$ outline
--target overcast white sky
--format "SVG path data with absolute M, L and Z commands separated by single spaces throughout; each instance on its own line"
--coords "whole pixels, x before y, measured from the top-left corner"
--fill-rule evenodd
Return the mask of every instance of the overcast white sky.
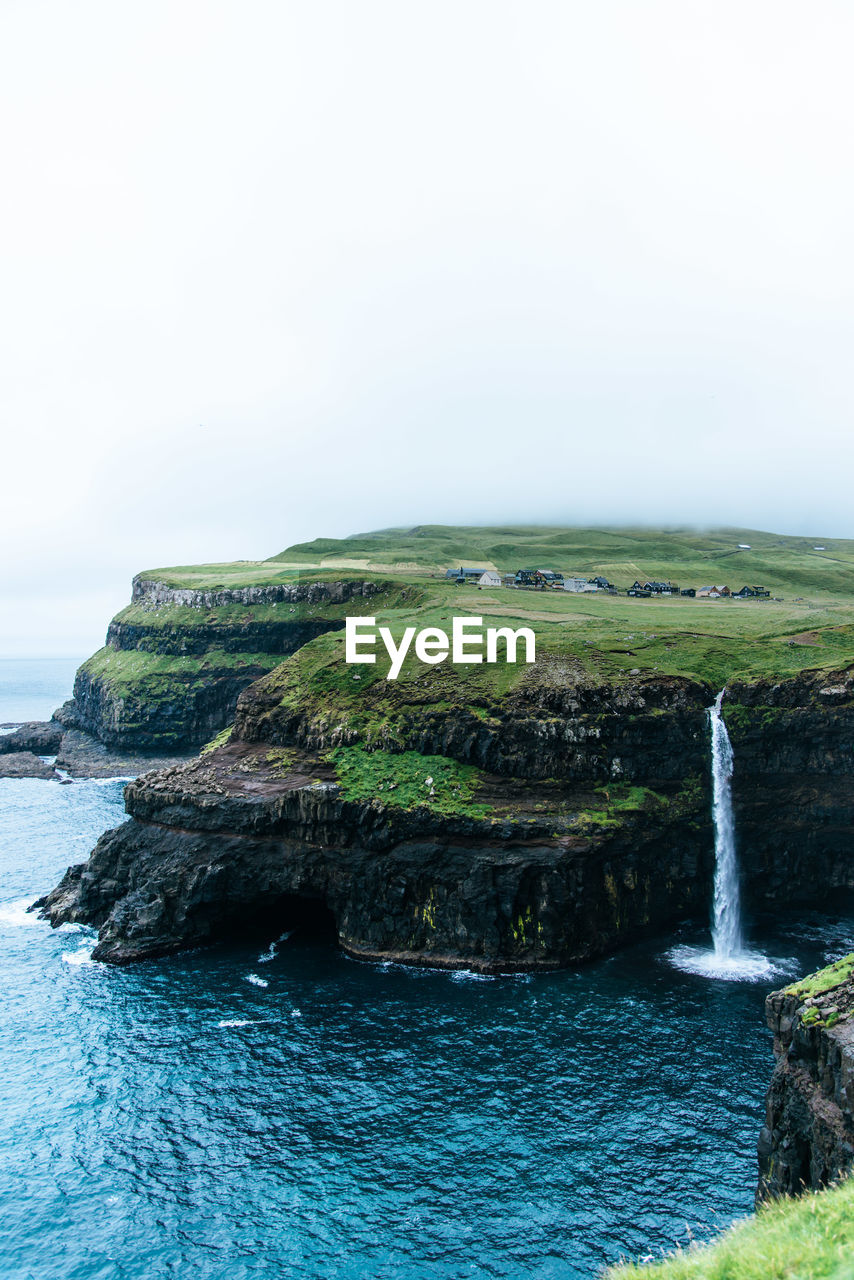
M 848 3 L 658 0 L 259 2 L 0 0 L 0 81 L 3 269 L 0 290 L 0 405 L 3 433 L 0 653 L 85 652 L 100 644 L 110 614 L 128 600 L 132 572 L 157 565 L 267 556 L 298 540 L 402 523 L 506 521 L 735 523 L 790 532 L 852 536 L 852 317 L 854 194 L 851 160 L 854 12 Z

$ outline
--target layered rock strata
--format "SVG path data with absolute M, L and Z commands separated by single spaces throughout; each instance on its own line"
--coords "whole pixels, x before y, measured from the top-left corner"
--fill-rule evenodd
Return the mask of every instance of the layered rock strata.
M 758 1142 L 760 1172 L 757 1200 L 821 1188 L 854 1171 L 854 961 L 853 955 L 796 985 L 772 993 L 766 1000 L 766 1018 L 773 1033 L 776 1065 L 766 1102 L 766 1120 Z
M 381 580 L 297 581 L 291 583 L 205 590 L 173 587 L 139 576 L 133 582 L 132 604 L 109 624 L 105 647 L 80 667 L 75 678 L 73 697 L 54 713 L 62 726 L 88 733 L 112 749 L 129 753 L 173 754 L 201 746 L 231 721 L 241 692 L 292 653 L 322 634 L 344 628 L 343 609 L 350 604 L 357 610 L 373 600 L 406 595 L 406 590 Z
M 88 864 L 76 867 L 40 905 L 54 925 L 72 919 L 99 927 L 98 957 L 121 962 L 222 938 L 258 919 L 291 922 L 312 903 L 324 904 L 343 947 L 357 955 L 493 970 L 572 965 L 708 907 L 714 855 L 708 792 L 708 689 L 690 681 L 650 680 L 616 688 L 593 688 L 537 671 L 487 708 L 449 707 L 442 689 L 376 687 L 386 715 L 348 720 L 321 700 L 283 698 L 281 679 L 267 678 L 241 696 L 232 741 L 180 770 L 141 778 L 126 791 L 130 822 L 101 839 Z M 737 811 L 746 818 L 739 848 L 747 903 L 824 902 L 830 887 L 854 888 L 854 796 L 842 763 L 854 738 L 849 673 L 838 673 L 834 686 L 848 692 L 829 707 L 809 680 L 787 690 L 793 706 L 743 699 L 730 705 L 733 728 L 739 735 L 734 783 Z M 342 749 L 374 763 L 379 750 L 393 776 L 396 756 L 414 751 L 425 767 L 438 756 L 478 771 L 473 806 L 443 796 L 403 806 L 381 788 L 356 794 L 339 767 Z

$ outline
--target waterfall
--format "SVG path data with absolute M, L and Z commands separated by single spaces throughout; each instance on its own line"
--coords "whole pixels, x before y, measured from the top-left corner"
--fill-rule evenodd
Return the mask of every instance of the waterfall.
M 715 837 L 715 858 L 713 924 L 712 933 L 715 956 L 723 963 L 737 958 L 743 951 L 741 929 L 740 896 L 731 789 L 733 766 L 733 750 L 721 712 L 724 689 L 709 709 L 711 737 L 714 833 Z
M 744 949 L 741 927 L 740 894 L 731 788 L 734 761 L 733 750 L 721 712 L 725 690 L 721 690 L 708 710 L 711 740 L 714 843 L 715 857 L 712 940 L 713 948 L 691 945 L 675 945 L 666 954 L 672 964 L 686 972 L 709 978 L 745 981 L 766 981 L 775 974 L 790 972 L 790 960 L 770 959 L 758 951 Z

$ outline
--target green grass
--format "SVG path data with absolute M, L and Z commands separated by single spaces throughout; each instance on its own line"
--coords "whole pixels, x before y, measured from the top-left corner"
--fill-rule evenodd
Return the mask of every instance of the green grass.
M 732 679 L 783 678 L 806 669 L 831 669 L 854 661 L 854 541 L 794 538 L 748 530 L 563 529 L 546 527 L 462 528 L 422 525 L 416 529 L 380 531 L 342 540 L 324 539 L 290 548 L 271 561 L 158 569 L 145 575 L 178 585 L 205 586 L 347 577 L 360 566 L 375 579 L 378 570 L 389 585 L 386 596 L 339 606 L 302 606 L 287 617 L 336 616 L 373 614 L 399 636 L 404 625 L 449 627 L 453 614 L 482 615 L 485 625 L 531 625 L 537 633 L 541 667 L 566 662 L 574 677 L 598 683 L 622 683 L 637 674 L 690 677 L 718 688 Z M 625 589 L 637 576 L 666 578 L 697 587 L 709 582 L 761 583 L 782 599 L 748 601 L 672 599 L 633 600 L 626 597 L 454 586 L 443 579 L 444 568 L 461 563 L 496 566 L 503 571 L 526 565 L 606 575 Z M 237 621 L 242 618 L 282 619 L 282 605 L 250 609 L 237 605 L 215 610 L 130 608 L 120 619 L 144 623 L 151 628 Z M 463 687 L 476 701 L 479 690 L 490 700 L 512 688 L 528 672 L 500 664 L 488 670 L 455 668 Z M 424 674 L 424 668 L 409 656 L 400 680 Z M 371 667 L 360 667 L 363 690 L 372 683 Z M 385 675 L 382 655 L 373 675 Z M 738 551 L 737 542 L 751 543 L 751 551 Z M 315 667 L 314 659 L 306 655 L 306 672 Z
M 546 526 L 508 526 L 474 527 L 424 525 L 370 532 L 343 539 L 319 539 L 290 547 L 271 559 L 270 564 L 317 566 L 351 562 L 366 566 L 398 565 L 440 571 L 460 565 L 494 567 L 503 572 L 529 567 L 602 574 L 626 588 L 639 575 L 676 580 L 683 586 L 725 582 L 736 589 L 749 582 L 791 590 L 816 589 L 848 594 L 854 577 L 854 540 L 792 537 L 748 529 L 695 530 L 687 528 L 589 528 Z M 739 550 L 738 543 L 750 544 L 750 550 Z
M 382 804 L 409 810 L 424 808 L 441 815 L 458 815 L 479 818 L 489 817 L 492 809 L 476 799 L 482 776 L 476 768 L 442 756 L 424 755 L 414 751 L 391 753 L 380 751 L 368 752 L 357 746 L 335 748 L 326 758 L 335 766 L 343 798 L 354 801 L 379 800 Z
M 851 953 L 823 969 L 810 975 L 786 988 L 785 992 L 802 1000 L 823 994 L 851 979 L 854 974 L 854 953 Z
M 837 1187 L 797 1199 L 778 1200 L 761 1208 L 755 1216 L 737 1224 L 712 1244 L 680 1252 L 658 1263 L 647 1265 L 619 1265 L 606 1271 L 603 1280 L 854 1280 L 854 1181 L 849 1180 Z
M 125 686 L 138 686 L 144 682 L 147 693 L 151 694 L 161 685 L 167 692 L 177 679 L 181 681 L 210 679 L 213 675 L 254 666 L 269 670 L 280 663 L 282 657 L 265 653 L 233 653 L 215 649 L 198 656 L 159 654 L 141 650 L 118 650 L 108 647 L 96 652 L 80 669 L 91 677 L 99 677 L 118 692 Z
M 202 608 L 133 604 L 117 620 L 144 629 L 138 643 L 154 652 L 102 650 L 85 665 L 116 688 L 157 698 L 185 683 L 231 669 L 276 670 L 265 679 L 284 707 L 354 728 L 370 746 L 395 736 L 397 724 L 422 714 L 463 713 L 486 723 L 501 715 L 507 699 L 538 688 L 569 689 L 577 685 L 616 686 L 651 677 L 689 677 L 715 690 L 735 680 L 784 679 L 807 669 L 830 671 L 854 662 L 854 542 L 826 541 L 826 552 L 814 552 L 815 541 L 742 530 L 565 529 L 545 527 L 463 528 L 424 526 L 299 545 L 270 561 L 160 568 L 141 575 L 175 585 L 202 588 L 267 583 L 371 578 L 385 585 L 381 595 L 335 604 L 323 602 Z M 537 663 L 424 666 L 411 651 L 396 682 L 385 681 L 389 660 L 380 644 L 376 666 L 347 666 L 341 633 L 321 636 L 280 665 L 281 656 L 256 652 L 264 639 L 239 640 L 239 628 L 252 623 L 333 621 L 372 614 L 399 639 L 405 626 L 450 628 L 453 615 L 481 616 L 484 626 L 533 627 L 537 637 Z M 512 569 L 525 565 L 604 574 L 625 588 L 636 576 L 670 578 L 684 584 L 761 582 L 784 599 L 736 602 L 677 598 L 640 601 L 616 596 L 458 586 L 444 580 L 444 567 L 464 563 Z M 210 627 L 212 649 L 200 656 L 160 655 L 161 636 Z M 225 653 L 232 642 L 253 652 Z M 751 543 L 751 551 L 737 551 L 737 542 Z
M 227 745 L 232 733 L 233 725 L 229 725 L 222 730 L 211 740 L 202 747 L 200 751 L 201 755 L 209 754 L 221 747 Z

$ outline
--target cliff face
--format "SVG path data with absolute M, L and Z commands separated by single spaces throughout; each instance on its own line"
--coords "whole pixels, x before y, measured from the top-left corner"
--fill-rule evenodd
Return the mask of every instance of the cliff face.
M 133 583 L 132 605 L 110 623 L 105 646 L 77 671 L 72 698 L 54 716 L 63 726 L 87 732 L 109 747 L 126 751 L 168 752 L 191 749 L 209 740 L 232 719 L 240 693 L 286 657 L 323 633 L 344 628 L 343 615 L 349 608 L 354 614 L 401 591 L 381 580 L 301 581 L 290 583 L 211 590 L 176 588 L 138 576 Z
M 359 956 L 490 970 L 564 966 L 609 949 L 619 937 L 656 928 L 669 917 L 698 907 L 710 869 L 709 842 L 693 821 L 694 794 L 658 798 L 600 824 L 584 820 L 590 795 L 569 796 L 552 785 L 508 788 L 507 779 L 482 777 L 480 794 L 492 798 L 491 816 L 442 815 L 422 805 L 410 811 L 378 802 L 348 802 L 329 765 L 306 756 L 292 757 L 283 775 L 273 753 L 234 742 L 186 766 L 139 779 L 126 789 L 126 803 L 133 820 L 101 838 L 88 863 L 74 868 L 40 905 L 54 925 L 71 919 L 100 927 L 96 957 L 119 963 L 219 938 L 261 919 L 283 929 L 297 923 L 309 904 L 322 903 L 332 918 L 342 947 Z M 668 807 L 672 840 L 662 847 L 661 807 Z
M 295 699 L 283 698 L 283 672 L 291 668 L 281 668 L 247 689 L 235 712 L 235 738 L 323 752 L 342 743 L 362 742 L 371 749 L 446 755 L 495 773 L 535 779 L 554 778 L 583 783 L 617 781 L 680 780 L 707 772 L 706 708 L 713 699 L 712 691 L 694 681 L 669 678 L 618 686 L 584 683 L 570 670 L 555 669 L 544 661 L 505 695 L 469 703 L 460 698 L 454 675 L 434 673 L 429 682 L 390 686 L 383 682 L 369 687 L 360 698 L 360 716 L 349 716 L 329 698 L 313 697 L 307 681 L 300 681 Z
M 588 687 L 562 674 L 537 672 L 486 706 L 449 705 L 443 685 L 366 688 L 359 715 L 345 716 L 329 694 L 314 698 L 307 670 L 297 658 L 241 695 L 231 742 L 181 769 L 142 777 L 125 792 L 131 822 L 101 838 L 88 864 L 75 868 L 40 905 L 52 923 L 76 919 L 100 928 L 99 958 L 121 962 L 221 937 L 258 919 L 289 925 L 319 902 L 329 914 L 342 946 L 357 955 L 494 970 L 565 965 L 587 959 L 688 914 L 706 910 L 712 889 L 713 847 L 707 780 L 709 691 L 691 681 L 650 680 L 619 688 Z M 732 706 L 733 734 L 738 730 L 734 791 L 743 826 L 738 840 L 748 902 L 824 901 L 830 886 L 854 887 L 854 800 L 847 775 L 828 763 L 849 750 L 854 726 L 848 672 L 833 679 L 847 693 L 829 705 L 809 679 L 786 691 L 789 707 L 740 689 Z M 281 674 L 296 662 L 299 698 Z M 408 769 L 414 798 L 401 803 Z M 367 704 L 382 699 L 383 716 Z
M 777 1062 L 766 1102 L 766 1120 L 758 1144 L 760 1172 L 757 1200 L 823 1187 L 854 1170 L 854 986 L 854 955 L 799 983 L 770 995 L 766 1001 L 766 1018 L 774 1036 L 774 1051 Z
M 735 756 L 733 795 L 740 856 L 751 902 L 769 908 L 782 901 L 814 900 L 835 887 L 851 887 L 853 874 L 852 837 L 854 830 L 854 671 L 847 669 L 833 673 L 808 673 L 784 682 L 737 683 L 728 689 L 723 709 Z M 809 889 L 812 877 L 817 888 Z

